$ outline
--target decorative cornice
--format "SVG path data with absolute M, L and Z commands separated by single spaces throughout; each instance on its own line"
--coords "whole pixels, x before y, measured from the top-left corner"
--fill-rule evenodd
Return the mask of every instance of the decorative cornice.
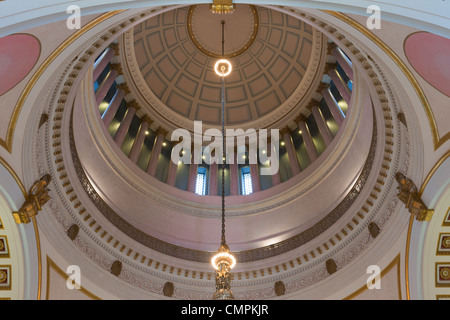
M 272 245 L 256 249 L 233 253 L 240 262 L 248 262 L 272 257 L 292 250 L 308 242 L 323 232 L 335 223 L 347 210 L 357 198 L 364 185 L 370 173 L 375 156 L 377 142 L 376 123 L 374 123 L 373 136 L 368 158 L 360 175 L 354 186 L 341 203 L 324 218 L 312 227 L 296 236 Z M 208 263 L 213 253 L 180 247 L 160 240 L 144 233 L 130 224 L 110 208 L 97 193 L 87 177 L 79 158 L 73 137 L 70 144 L 72 159 L 79 179 L 88 196 L 102 214 L 116 227 L 131 238 L 140 243 L 162 253 L 178 258 L 193 261 Z M 160 128 L 157 130 L 164 130 Z
M 60 174 L 61 184 L 65 185 L 65 187 L 70 188 L 70 179 L 66 174 L 64 169 L 60 170 L 55 170 L 60 168 L 61 152 L 60 154 L 61 147 L 56 148 L 54 147 L 52 148 L 49 146 L 48 154 L 46 155 L 48 160 L 52 166 L 55 174 Z M 327 274 L 324 274 L 322 269 L 317 269 L 312 271 L 318 275 L 317 277 L 309 277 L 307 282 L 301 282 L 302 278 L 298 280 L 297 286 L 292 283 L 287 284 L 287 287 L 291 290 L 290 292 L 302 289 L 305 285 L 310 285 L 325 278 Z M 392 127 L 392 118 L 390 121 L 388 117 L 392 110 L 390 109 L 388 104 L 389 100 L 380 96 L 380 102 L 385 103 L 383 106 L 383 111 L 385 114 L 385 121 L 386 137 L 388 138 L 388 142 L 393 140 L 394 134 L 395 133 Z M 92 217 L 89 218 L 88 213 L 80 206 L 76 200 L 68 202 L 68 203 L 80 212 L 80 218 L 88 218 L 81 222 L 82 219 L 78 222 L 86 225 L 84 229 L 89 228 L 100 228 L 97 230 L 102 230 L 101 227 L 96 222 L 92 223 Z M 54 126 L 54 132 L 49 125 L 50 129 L 48 133 L 51 137 L 53 132 L 53 140 L 60 140 L 61 135 L 61 131 L 60 120 L 53 122 Z M 362 240 L 364 241 L 364 245 L 357 244 L 358 249 L 357 253 L 360 254 L 362 250 L 366 249 L 370 242 L 366 237 Z M 384 183 L 384 182 L 388 176 L 388 172 L 384 167 L 380 172 L 378 179 Z M 177 298 L 184 297 L 182 296 L 193 298 L 188 292 L 180 290 L 175 297 Z M 395 151 L 391 146 L 386 146 L 385 150 L 385 157 L 389 157 Z M 97 237 L 97 235 L 103 234 L 102 231 L 96 231 L 94 232 L 89 232 L 89 237 Z M 355 258 L 355 254 L 352 252 L 350 252 L 347 257 L 346 264 L 350 261 Z M 289 265 L 298 273 L 299 271 L 298 264 L 292 265 L 288 262 L 286 262 L 289 269 Z M 363 211 L 368 210 L 373 206 L 371 205 L 365 205 L 362 209 Z M 339 233 L 343 239 L 348 235 L 346 230 L 346 233 Z M 137 265 L 140 263 L 135 259 L 135 262 L 131 261 L 131 265 Z M 321 249 L 320 254 L 315 252 L 313 258 L 315 258 L 317 253 L 318 256 L 322 255 L 322 246 Z M 57 113 L 62 114 L 63 110 L 64 109 L 56 108 L 60 111 L 54 111 Z M 90 252 L 90 257 L 94 258 L 92 249 Z M 97 256 L 97 260 L 94 259 L 96 264 L 100 263 Z M 55 151 L 54 156 L 51 155 L 51 151 Z M 387 164 L 390 165 L 391 160 L 387 160 Z M 356 225 L 347 224 L 352 226 L 352 230 Z M 339 266 L 339 259 L 335 259 Z M 136 283 L 129 283 L 136 287 Z M 255 293 L 256 294 L 262 290 L 256 290 Z M 89 251 L 85 250 L 87 251 L 83 251 L 85 255 Z M 259 273 L 255 269 L 254 274 Z M 252 270 L 247 273 L 252 274 Z M 374 191 L 375 196 L 378 193 Z M 364 212 L 362 212 L 362 216 L 364 217 Z M 359 221 L 357 217 L 355 216 L 356 220 Z M 373 78 L 376 78 L 376 74 L 375 74 Z M 374 211 L 378 211 L 376 207 Z M 134 259 L 131 256 L 130 260 Z M 311 272 L 308 274 L 310 275 L 313 273 Z M 241 274 L 242 277 L 246 275 Z M 370 197 L 373 197 L 372 193 Z M 303 280 L 306 280 L 303 276 Z M 268 297 L 265 294 L 264 297 Z M 353 238 L 348 240 L 351 241 Z M 148 261 L 146 260 L 140 260 L 143 261 Z M 92 226 L 87 226 L 92 224 Z M 335 249 L 334 253 L 335 252 L 337 254 Z M 304 268 L 301 270 L 305 270 Z M 382 101 L 387 100 L 384 102 Z

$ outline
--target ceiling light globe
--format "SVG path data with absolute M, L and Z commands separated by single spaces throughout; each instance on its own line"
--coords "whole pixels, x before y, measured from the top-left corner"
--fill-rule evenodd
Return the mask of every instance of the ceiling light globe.
M 232 73 L 232 67 L 231 63 L 227 60 L 225 59 L 221 59 L 216 62 L 214 69 L 217 75 L 221 77 L 225 77 Z
M 236 259 L 229 251 L 229 249 L 227 245 L 221 245 L 217 253 L 217 254 L 212 257 L 211 262 L 212 266 L 217 270 L 219 270 L 222 264 L 222 266 L 226 266 L 229 270 L 233 269 L 236 265 Z

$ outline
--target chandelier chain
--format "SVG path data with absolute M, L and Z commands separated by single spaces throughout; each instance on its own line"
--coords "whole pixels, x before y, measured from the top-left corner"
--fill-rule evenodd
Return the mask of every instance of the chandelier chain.
M 221 243 L 222 245 L 226 244 L 225 233 L 225 162 L 223 159 L 225 156 L 225 123 L 225 77 L 222 77 L 222 95 L 221 104 L 222 138 L 222 234 Z M 224 56 L 224 42 L 225 44 L 224 31 L 225 22 L 223 19 L 222 22 L 222 56 Z
M 225 95 L 224 93 L 225 87 L 224 85 L 225 81 L 224 77 L 222 77 L 222 240 L 222 244 L 226 244 L 225 235 L 225 162 L 223 159 L 224 156 L 225 158 L 225 146 L 224 124 L 225 102 Z
M 212 259 L 212 264 L 216 270 L 216 274 L 215 278 L 216 282 L 216 291 L 213 296 L 213 300 L 235 300 L 230 288 L 231 278 L 230 270 L 235 266 L 236 262 L 234 256 L 229 253 L 229 249 L 226 243 L 225 234 L 225 164 L 227 157 L 226 158 L 225 117 L 225 105 L 226 101 L 225 88 L 225 78 L 231 71 L 231 65 L 227 60 L 223 59 L 217 62 L 215 68 L 217 74 L 221 76 L 222 91 L 221 96 L 222 148 L 222 160 L 221 164 L 222 178 L 222 224 L 221 245 L 217 254 Z M 224 45 L 225 41 L 224 32 L 225 21 L 223 19 L 222 24 L 222 56 L 224 56 Z M 220 66 L 220 71 L 218 70 Z

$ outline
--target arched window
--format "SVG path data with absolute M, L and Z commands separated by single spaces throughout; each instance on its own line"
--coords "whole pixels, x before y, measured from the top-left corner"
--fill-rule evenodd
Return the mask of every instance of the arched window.
M 206 193 L 206 168 L 202 167 L 198 167 L 196 182 L 196 186 L 195 193 L 199 195 L 205 195 Z
M 244 167 L 241 169 L 242 193 L 244 195 L 248 195 L 252 193 L 253 193 L 252 180 L 250 171 L 250 167 L 246 166 L 248 167 Z

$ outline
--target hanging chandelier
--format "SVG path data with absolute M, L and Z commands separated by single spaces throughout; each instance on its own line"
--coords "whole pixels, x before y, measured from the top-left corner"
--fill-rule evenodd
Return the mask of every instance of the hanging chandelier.
M 214 268 L 216 273 L 215 277 L 216 291 L 213 296 L 213 300 L 234 300 L 234 296 L 231 290 L 231 270 L 236 264 L 236 259 L 230 252 L 230 250 L 226 242 L 225 233 L 225 161 L 222 161 L 221 167 L 222 175 L 222 221 L 221 244 L 216 255 L 212 258 L 211 263 Z M 225 154 L 225 130 L 224 126 L 225 108 L 225 78 L 232 72 L 232 65 L 228 60 L 222 59 L 215 64 L 215 72 L 221 77 L 222 87 L 221 109 L 222 123 L 222 147 L 223 157 Z M 222 21 L 222 56 L 224 56 L 224 31 L 225 21 Z

